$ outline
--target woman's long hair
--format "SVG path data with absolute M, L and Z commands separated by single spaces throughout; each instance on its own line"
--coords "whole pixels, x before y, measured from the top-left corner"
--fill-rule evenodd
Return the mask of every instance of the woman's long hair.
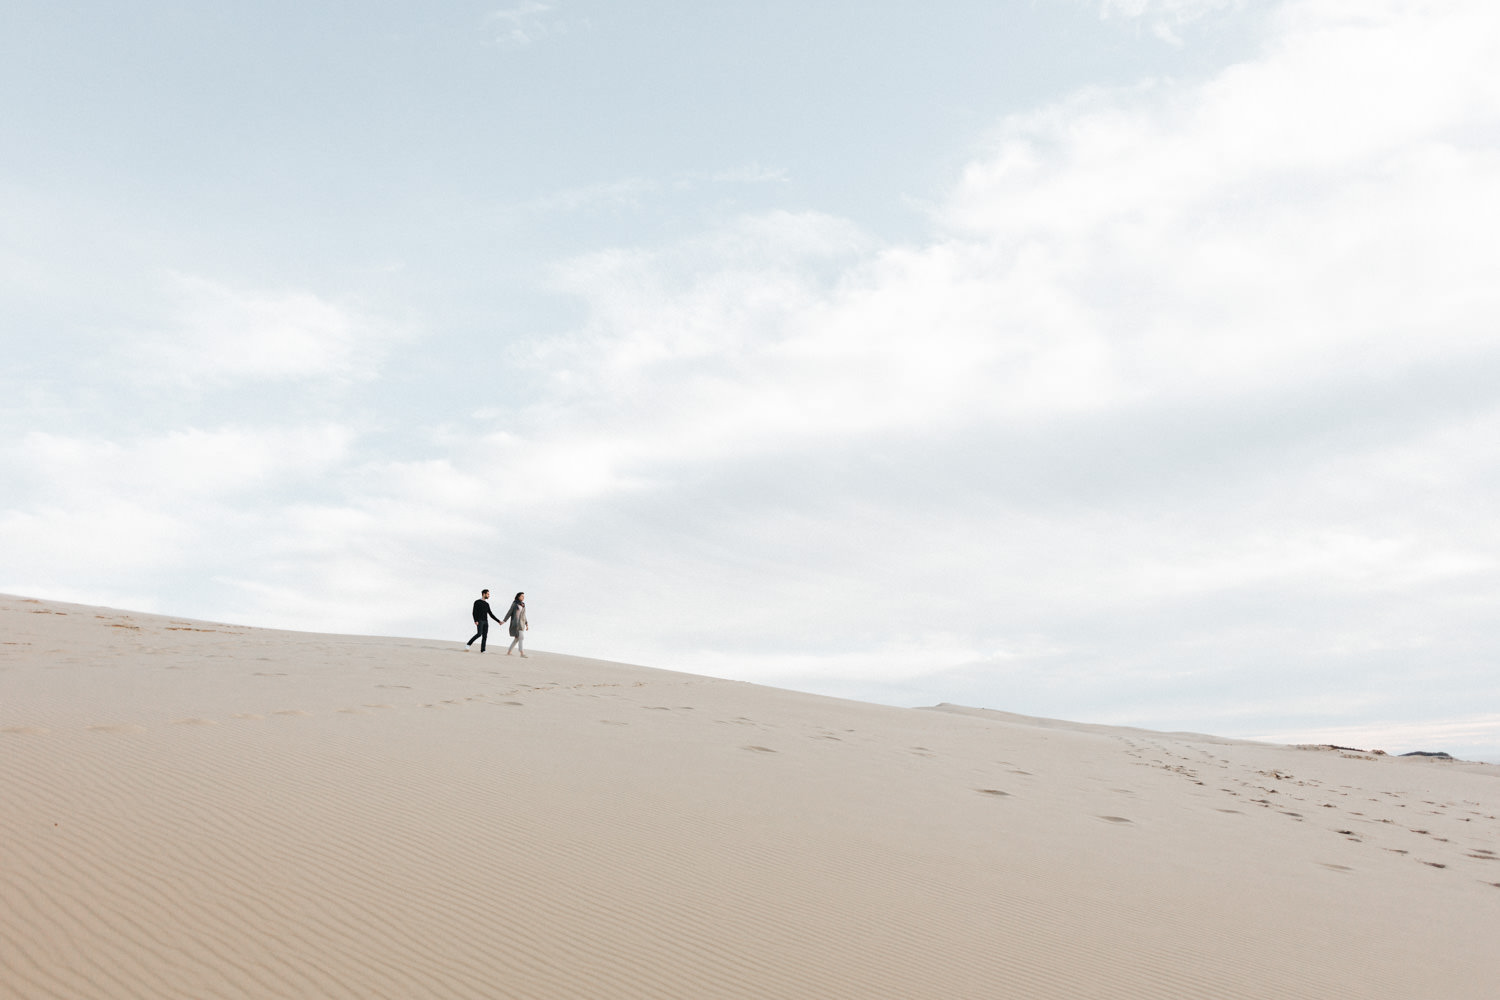
M 513 603 L 524 603 L 521 599 L 525 592 L 518 592 L 513 599 Z

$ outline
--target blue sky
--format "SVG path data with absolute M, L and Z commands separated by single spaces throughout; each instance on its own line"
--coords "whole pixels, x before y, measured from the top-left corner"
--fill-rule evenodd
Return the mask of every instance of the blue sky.
M 748 5 L 536 3 L 13 4 L 0 45 L 0 317 L 7 361 L 0 373 L 0 590 L 295 629 L 461 638 L 477 588 L 530 594 L 536 646 L 901 704 L 960 702 L 1041 715 L 1242 735 L 1437 748 L 1500 760 L 1499 506 L 1500 346 L 1494 261 L 1500 258 L 1500 15 L 1483 2 L 1153 0 Z

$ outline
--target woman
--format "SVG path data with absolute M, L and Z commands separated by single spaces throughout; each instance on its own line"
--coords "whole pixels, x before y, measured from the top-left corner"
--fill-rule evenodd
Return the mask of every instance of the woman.
M 520 647 L 520 657 L 528 657 L 524 650 L 523 633 L 530 628 L 527 622 L 525 609 L 524 592 L 518 592 L 515 597 L 506 615 L 500 622 L 510 621 L 509 632 L 513 637 L 513 641 L 506 655 Z

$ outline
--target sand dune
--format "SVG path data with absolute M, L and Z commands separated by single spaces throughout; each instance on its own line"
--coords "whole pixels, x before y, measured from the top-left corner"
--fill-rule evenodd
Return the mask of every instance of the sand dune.
M 904 998 L 1492 998 L 1500 978 L 1500 768 L 1079 725 L 967 709 L 896 709 L 541 652 L 525 660 L 442 642 L 279 632 L 0 597 L 0 997 Z

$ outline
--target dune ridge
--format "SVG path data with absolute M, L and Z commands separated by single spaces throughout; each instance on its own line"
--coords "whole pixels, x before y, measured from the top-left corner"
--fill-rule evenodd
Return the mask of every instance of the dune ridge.
M 903 710 L 538 651 L 525 660 L 428 640 L 290 633 L 0 596 L 0 997 L 1184 998 L 1489 998 L 1500 973 L 1500 767 L 1089 726 L 951 706 Z

